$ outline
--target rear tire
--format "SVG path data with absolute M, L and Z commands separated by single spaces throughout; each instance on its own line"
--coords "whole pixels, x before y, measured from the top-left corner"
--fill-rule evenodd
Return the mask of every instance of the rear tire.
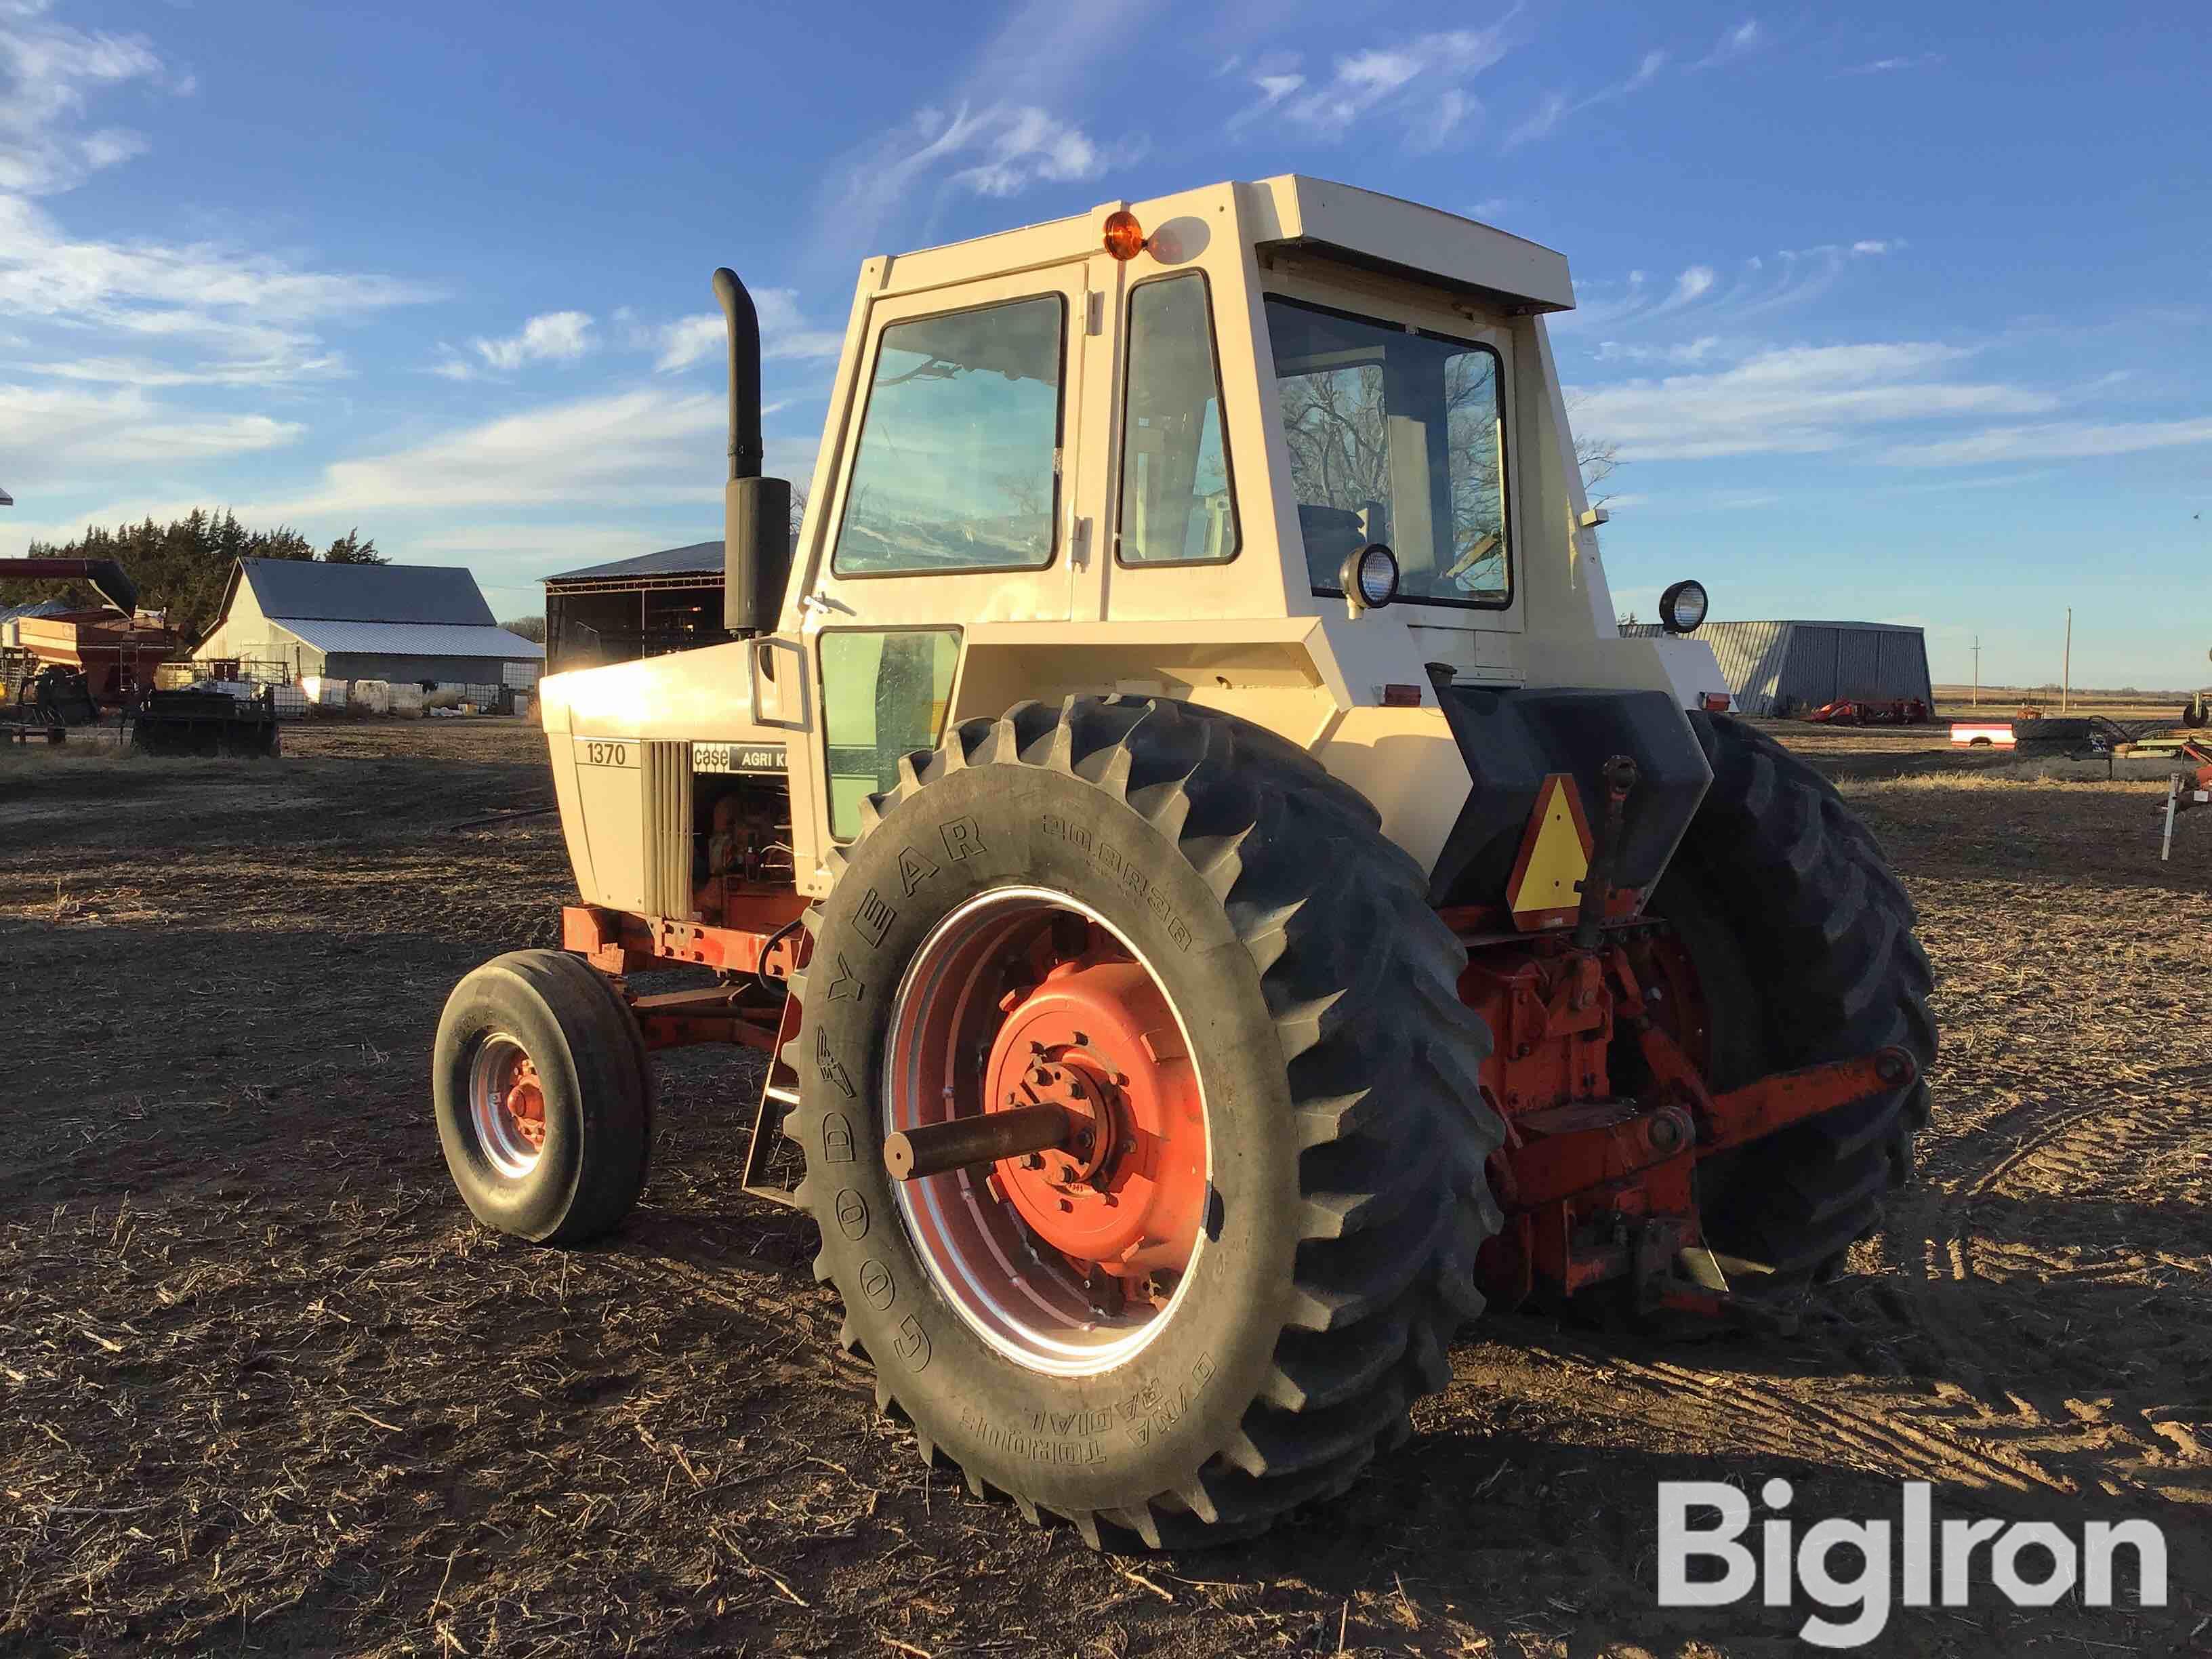
M 1937 1054 L 1936 1028 L 1926 1006 L 1933 975 L 1913 931 L 1916 913 L 1871 833 L 1824 777 L 1763 734 L 1729 716 L 1691 714 L 1715 779 L 1651 907 L 1673 920 L 1707 988 L 1715 1033 L 1715 1083 L 1726 1089 L 1765 1072 L 1860 1056 L 1893 1042 L 1914 1054 L 1921 1076 L 1908 1088 L 1832 1111 L 1706 1163 L 1700 1170 L 1700 1207 L 1709 1243 L 1790 1275 L 1831 1271 L 1850 1244 L 1879 1228 L 1886 1192 L 1911 1176 L 1914 1133 L 1929 1121 L 1929 1073 Z
M 575 955 L 532 949 L 503 955 L 466 975 L 446 1002 L 433 1054 L 434 1101 L 440 1139 L 454 1183 L 476 1218 L 495 1230 L 538 1243 L 578 1245 L 611 1231 L 633 1207 L 645 1181 L 651 1132 L 651 1081 L 643 1039 L 635 1017 L 611 983 Z
M 1259 728 L 1179 702 L 1120 697 L 1028 705 L 954 729 L 939 751 L 902 760 L 896 789 L 873 799 L 831 896 L 808 915 L 815 948 L 802 982 L 803 1029 L 785 1053 L 804 1079 L 791 1126 L 809 1161 L 800 1194 L 821 1229 L 817 1278 L 836 1283 L 848 1309 L 842 1340 L 875 1361 L 878 1403 L 910 1417 L 924 1457 L 944 1451 L 971 1486 L 1070 1520 L 1093 1547 L 1134 1537 L 1154 1547 L 1246 1537 L 1304 1502 L 1342 1492 L 1380 1450 L 1407 1437 L 1409 1402 L 1448 1383 L 1447 1340 L 1481 1305 L 1474 1279 L 1475 1251 L 1499 1224 L 1483 1164 L 1504 1133 L 1478 1091 L 1490 1034 L 1455 993 L 1465 953 L 1426 902 L 1425 872 L 1381 836 L 1373 808 L 1297 750 Z M 996 1338 L 883 1167 L 886 1114 L 905 1098 L 892 1006 L 907 1007 L 943 929 L 1010 891 L 1060 897 L 1110 927 L 1148 970 L 1188 1038 L 1203 1097 L 1208 1193 L 1203 1237 L 1150 1337 L 1083 1374 L 1054 1374 Z M 1004 1201 L 975 1171 L 963 1203 Z

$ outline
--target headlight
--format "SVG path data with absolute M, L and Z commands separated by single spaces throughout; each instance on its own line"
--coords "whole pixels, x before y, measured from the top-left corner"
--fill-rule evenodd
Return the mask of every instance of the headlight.
M 1378 543 L 1363 547 L 1347 556 L 1340 572 L 1340 584 L 1345 592 L 1364 609 L 1378 609 L 1390 603 L 1397 594 L 1401 573 L 1394 553 L 1387 545 Z
M 1692 579 L 1677 581 L 1665 590 L 1659 601 L 1659 612 L 1662 626 L 1670 633 L 1680 635 L 1694 631 L 1706 618 L 1709 605 L 1708 594 L 1700 583 Z

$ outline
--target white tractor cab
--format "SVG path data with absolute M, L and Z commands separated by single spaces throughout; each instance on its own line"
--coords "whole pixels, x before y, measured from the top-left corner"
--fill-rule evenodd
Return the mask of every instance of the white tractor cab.
M 1619 636 L 1543 319 L 1573 304 L 1561 256 L 1481 224 L 1366 191 L 1294 176 L 1204 189 L 863 264 L 797 546 L 786 483 L 761 477 L 759 333 L 743 284 L 718 270 L 732 360 L 726 645 L 546 678 L 541 707 L 580 902 L 564 911 L 563 951 L 513 952 L 470 974 L 448 1000 L 433 1066 L 437 1121 L 456 1185 L 487 1224 L 539 1242 L 587 1240 L 620 1222 L 644 1182 L 655 1049 L 720 1042 L 769 1054 L 742 1188 L 811 1212 L 848 1324 L 920 1441 L 1025 1509 L 1151 1543 L 1243 1534 L 1348 1481 L 1407 1431 L 1407 1403 L 1443 1385 L 1451 1332 L 1490 1301 L 1626 1304 L 1642 1316 L 1736 1316 L 1796 1293 L 1876 1224 L 1928 1112 L 1929 978 L 1904 893 L 1833 789 L 1728 709 L 1694 581 L 1667 590 L 1664 640 Z M 646 993 L 631 975 L 680 963 L 715 970 L 709 987 Z
M 555 738 L 783 745 L 798 890 L 818 897 L 831 880 L 823 863 L 902 752 L 933 744 L 948 722 L 1091 690 L 1168 696 L 1251 718 L 1294 740 L 1376 804 L 1389 836 L 1425 866 L 1434 863 L 1471 785 L 1431 682 L 1432 663 L 1469 687 L 1651 689 L 1681 708 L 1726 707 L 1727 684 L 1702 642 L 1620 637 L 1542 318 L 1574 305 L 1565 257 L 1487 226 L 1362 190 L 1295 176 L 1208 188 L 863 264 L 788 583 L 771 507 L 758 551 L 729 542 L 732 624 L 773 618 L 775 632 L 751 641 L 546 680 L 543 720 Z M 593 781 L 588 741 L 555 750 L 564 820 L 586 900 L 619 909 L 639 907 L 634 788 Z M 1375 605 L 1345 589 L 1346 560 L 1376 544 L 1389 552 L 1369 560 Z M 1405 764 L 1407 738 L 1428 739 L 1419 764 Z M 1105 225 L 1134 224 L 1110 250 Z

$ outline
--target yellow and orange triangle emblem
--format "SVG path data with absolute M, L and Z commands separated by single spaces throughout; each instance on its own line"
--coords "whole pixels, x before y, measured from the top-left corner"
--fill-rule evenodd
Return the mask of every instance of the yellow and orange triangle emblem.
M 1516 928 L 1525 931 L 1573 921 L 1578 914 L 1582 884 L 1588 874 L 1594 845 L 1574 781 L 1569 774 L 1549 774 L 1540 787 L 1506 890 L 1506 901 Z

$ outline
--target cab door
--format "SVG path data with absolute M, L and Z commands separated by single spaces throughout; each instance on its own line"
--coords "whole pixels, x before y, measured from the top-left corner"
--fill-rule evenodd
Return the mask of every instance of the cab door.
M 1088 521 L 1078 465 L 1089 313 L 1084 261 L 1012 276 L 878 298 L 869 307 L 850 447 L 834 489 L 826 542 L 804 605 L 803 639 L 822 698 L 826 834 L 842 842 L 856 833 L 860 800 L 895 783 L 898 757 L 939 740 L 957 676 L 963 625 L 973 621 L 1051 622 L 1070 617 L 1078 559 L 1087 559 Z

